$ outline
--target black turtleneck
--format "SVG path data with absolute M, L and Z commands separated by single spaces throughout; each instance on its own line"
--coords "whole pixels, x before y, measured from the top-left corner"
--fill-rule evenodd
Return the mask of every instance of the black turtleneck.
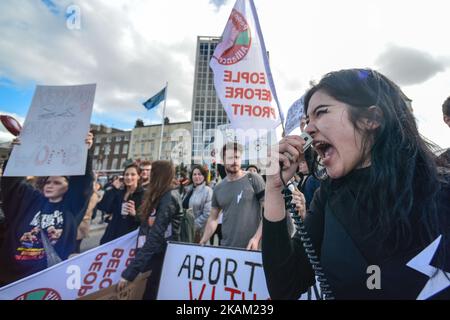
M 377 212 L 371 212 L 361 201 L 357 201 L 360 192 L 370 192 L 370 190 L 365 190 L 370 173 L 370 167 L 354 171 L 342 178 L 322 182 L 321 186 L 315 194 L 305 221 L 307 229 L 333 291 L 335 298 L 340 299 L 416 299 L 428 281 L 429 277 L 406 265 L 410 260 L 420 254 L 431 242 L 423 243 L 422 238 L 414 234 L 413 244 L 391 253 L 380 245 L 380 235 L 373 232 L 373 218 L 377 216 Z M 262 252 L 263 264 L 269 291 L 272 299 L 296 299 L 315 282 L 314 274 L 304 251 L 302 243 L 298 234 L 291 239 L 288 233 L 285 221 L 273 222 L 263 219 Z M 442 230 L 450 230 L 450 187 L 446 183 L 441 189 L 439 204 Z M 367 269 L 372 264 L 381 268 L 381 289 L 369 290 L 366 283 L 369 276 Z M 450 298 L 450 286 L 435 295 L 435 298 Z M 450 252 L 447 248 L 444 267 L 446 272 L 450 272 Z M 414 230 L 420 230 L 424 226 L 416 223 Z M 442 242 L 437 252 L 444 248 L 446 244 Z

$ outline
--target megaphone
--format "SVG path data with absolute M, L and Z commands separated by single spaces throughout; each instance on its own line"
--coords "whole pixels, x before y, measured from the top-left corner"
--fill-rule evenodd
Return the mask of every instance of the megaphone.
M 17 136 L 20 134 L 22 127 L 18 121 L 14 118 L 10 116 L 6 115 L 0 115 L 0 119 L 5 128 L 9 131 L 12 135 Z

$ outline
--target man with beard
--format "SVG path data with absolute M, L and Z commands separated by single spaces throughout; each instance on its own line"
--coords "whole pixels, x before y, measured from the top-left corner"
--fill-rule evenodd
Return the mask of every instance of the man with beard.
M 152 162 L 147 160 L 145 160 L 140 163 L 141 175 L 141 185 L 144 190 L 146 190 L 148 186 L 150 181 L 150 177 L 152 165 Z
M 227 143 L 222 149 L 222 157 L 227 175 L 214 189 L 212 200 L 212 208 L 200 244 L 206 244 L 217 228 L 219 217 L 221 209 L 223 214 L 222 227 L 222 237 L 221 245 L 229 247 L 245 248 L 248 250 L 258 250 L 262 234 L 261 223 L 261 215 L 263 204 L 265 184 L 261 176 L 257 174 L 246 172 L 241 169 L 242 146 L 237 143 Z

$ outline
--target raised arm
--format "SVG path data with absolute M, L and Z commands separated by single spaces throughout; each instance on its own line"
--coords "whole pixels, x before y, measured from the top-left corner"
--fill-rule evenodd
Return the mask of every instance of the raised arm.
M 93 184 L 92 157 L 90 150 L 93 140 L 93 136 L 90 132 L 86 139 L 86 143 L 88 146 L 88 153 L 87 157 L 85 174 L 81 176 L 70 176 L 69 187 L 64 200 L 67 207 L 73 214 L 78 224 L 80 223 L 88 206 L 89 200 L 92 194 L 93 190 Z
M 26 203 L 43 196 L 40 192 L 28 183 L 26 181 L 24 177 L 7 177 L 3 176 L 1 179 L 1 192 L 2 208 L 5 215 L 6 221 L 10 221 L 16 213 L 21 212 L 20 207 Z M 13 142 L 13 146 L 16 144 L 20 144 L 20 141 L 17 137 Z M 3 165 L 2 173 L 5 170 L 8 160 L 6 160 Z
M 300 150 L 304 142 L 296 137 L 284 137 L 280 143 L 277 150 L 272 151 L 270 172 L 267 176 L 265 196 L 265 208 L 262 232 L 262 260 L 268 289 L 272 299 L 298 299 L 315 281 L 313 272 L 305 253 L 300 239 L 297 233 L 291 240 L 286 220 L 286 211 L 282 191 L 284 187 L 279 175 L 280 169 L 279 163 L 283 163 L 283 180 L 288 181 L 294 174 L 298 166 L 298 160 L 302 156 Z M 316 219 L 320 215 L 307 214 L 308 220 L 313 218 L 316 223 L 311 223 L 320 229 L 320 220 Z M 320 231 L 314 231 L 317 236 Z

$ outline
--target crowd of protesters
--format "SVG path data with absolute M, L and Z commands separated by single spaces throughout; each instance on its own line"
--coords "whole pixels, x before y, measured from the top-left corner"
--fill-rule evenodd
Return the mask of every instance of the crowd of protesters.
M 291 197 L 297 214 L 303 219 L 317 253 L 316 259 L 322 260 L 337 298 L 375 296 L 354 284 L 362 277 L 363 265 L 393 261 L 396 269 L 401 269 L 397 264 L 418 251 L 441 233 L 447 242 L 450 226 L 449 149 L 436 156 L 418 133 L 415 121 L 400 89 L 386 77 L 372 70 L 352 69 L 328 74 L 321 82 L 309 90 L 305 99 L 306 121 L 300 127 L 314 138 L 313 149 L 303 153 L 303 141 L 297 136 L 286 136 L 279 142 L 276 154 L 281 174 L 262 175 L 259 167 L 251 163 L 244 171 L 242 167 L 243 146 L 235 142 L 226 143 L 221 150 L 223 165 L 218 165 L 213 176 L 204 165 L 192 165 L 190 172 L 182 172 L 176 178 L 175 166 L 169 161 L 144 161 L 127 165 L 121 176 L 113 175 L 103 189 L 92 174 L 91 156 L 89 152 L 84 176 L 56 176 L 37 178 L 3 177 L 1 181 L 0 250 L 0 287 L 53 265 L 80 251 L 81 242 L 89 235 L 90 225 L 98 210 L 106 227 L 99 244 L 104 244 L 138 229 L 137 255 L 123 272 L 118 287 L 121 291 L 141 273 L 152 270 L 143 299 L 156 299 L 167 241 L 182 241 L 182 219 L 187 213 L 193 217 L 193 243 L 215 245 L 261 251 L 269 290 L 273 298 L 296 298 L 313 283 L 316 275 L 309 256 L 303 249 L 305 238 L 294 229 L 292 218 L 287 212 L 281 192 L 288 182 L 294 186 Z M 450 250 L 442 250 L 437 263 L 447 271 Z M 442 107 L 444 121 L 450 126 L 450 96 Z M 351 261 L 344 261 L 335 254 L 348 250 Z M 89 149 L 92 145 L 93 137 L 90 132 L 85 140 Z M 397 291 L 388 291 L 384 297 L 396 297 Z M 351 286 L 350 292 L 342 290 Z M 19 138 L 12 144 L 20 144 Z M 361 265 L 353 266 L 359 260 Z

